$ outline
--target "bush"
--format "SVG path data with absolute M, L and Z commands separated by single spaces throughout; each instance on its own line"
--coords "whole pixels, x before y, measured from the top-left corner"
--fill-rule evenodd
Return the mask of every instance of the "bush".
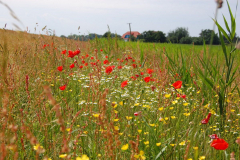
M 183 37 L 180 39 L 180 43 L 183 44 L 191 44 L 192 42 L 192 38 L 190 37 Z

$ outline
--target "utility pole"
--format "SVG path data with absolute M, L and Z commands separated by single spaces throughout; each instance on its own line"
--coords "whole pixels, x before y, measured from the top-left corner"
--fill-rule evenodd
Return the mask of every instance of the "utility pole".
M 131 23 L 126 23 L 129 24 L 130 33 L 129 40 L 130 42 L 131 34 Z

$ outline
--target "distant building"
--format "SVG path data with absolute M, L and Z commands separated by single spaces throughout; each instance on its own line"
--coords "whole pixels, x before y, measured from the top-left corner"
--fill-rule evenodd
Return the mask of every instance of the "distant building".
M 125 40 L 126 41 L 128 41 L 130 37 L 130 31 L 126 32 L 125 34 L 123 34 L 121 38 Z M 138 32 L 136 31 L 131 31 L 131 35 L 133 35 L 136 39 L 138 35 L 142 35 Z

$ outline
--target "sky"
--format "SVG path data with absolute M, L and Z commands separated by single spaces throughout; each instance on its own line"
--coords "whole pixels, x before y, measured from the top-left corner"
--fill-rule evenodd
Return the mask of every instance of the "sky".
M 15 14 L 22 23 L 13 18 L 7 8 L 0 4 L 0 28 L 4 28 L 6 23 L 6 29 L 16 30 L 13 23 L 20 27 L 23 30 L 28 30 L 30 33 L 43 34 L 47 33 L 41 29 L 45 26 L 49 30 L 49 34 L 54 30 L 57 36 L 63 35 L 67 36 L 73 34 L 82 35 L 86 35 L 90 33 L 103 34 L 108 30 L 108 25 L 111 32 L 121 35 L 130 30 L 127 23 L 131 23 L 131 30 L 140 32 L 141 33 L 148 30 L 161 31 L 167 34 L 169 31 L 173 31 L 178 27 L 183 27 L 187 28 L 191 36 L 198 36 L 202 29 L 213 29 L 213 18 L 215 17 L 216 5 L 215 0 L 0 0 L 1 1 L 9 6 L 15 13 Z M 236 17 L 237 28 L 236 32 L 239 37 L 240 34 L 240 28 L 238 25 L 240 21 L 240 14 L 239 7 L 236 12 L 237 0 L 228 0 L 233 13 Z M 222 13 L 230 24 L 230 18 L 226 1 L 224 0 L 223 7 L 218 10 L 218 16 L 217 18 L 220 24 L 224 26 L 222 15 Z

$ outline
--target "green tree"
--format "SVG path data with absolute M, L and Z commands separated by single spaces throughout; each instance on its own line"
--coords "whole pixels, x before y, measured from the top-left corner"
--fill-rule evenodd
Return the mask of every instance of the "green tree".
M 179 27 L 173 31 L 170 31 L 168 34 L 168 40 L 172 42 L 173 43 L 179 43 L 182 38 L 185 37 L 189 37 L 189 33 L 187 28 Z
M 165 34 L 161 31 L 152 31 L 148 30 L 150 31 L 144 31 L 141 35 L 140 34 L 137 38 L 144 41 L 145 42 L 159 42 L 163 43 L 166 42 L 166 38 Z
M 194 43 L 194 45 L 203 45 L 203 39 L 200 37 L 192 37 L 192 43 Z
M 192 42 L 192 38 L 190 37 L 183 37 L 180 39 L 180 43 L 183 44 L 191 44 Z
M 211 43 L 212 33 L 214 34 L 213 36 L 213 40 L 212 44 L 216 44 L 214 45 L 220 44 L 220 41 L 218 35 L 215 33 L 213 32 L 215 31 L 208 29 L 204 29 L 206 30 L 202 30 L 200 34 L 200 38 L 201 36 L 202 40 L 203 38 L 206 44 L 210 44 Z
M 105 38 L 111 37 L 111 33 L 112 32 L 108 31 L 104 33 L 102 37 Z

